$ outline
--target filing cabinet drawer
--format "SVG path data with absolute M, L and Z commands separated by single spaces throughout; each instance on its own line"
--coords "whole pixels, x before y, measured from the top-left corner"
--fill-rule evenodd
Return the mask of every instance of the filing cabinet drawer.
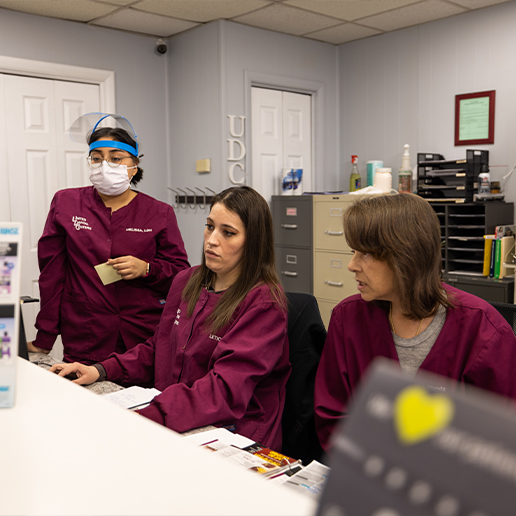
M 275 243 L 287 246 L 298 246 L 310 248 L 312 244 L 312 200 L 311 196 L 293 196 L 289 197 L 281 196 L 273 196 L 273 211 L 274 235 Z
M 312 293 L 312 252 L 308 249 L 304 249 L 283 247 L 275 246 L 276 268 L 284 289 L 287 292 L 297 292 Z
M 314 273 L 314 293 L 315 297 L 339 302 L 343 299 L 358 292 L 354 275 L 348 271 L 347 266 L 352 257 L 352 253 L 338 253 L 320 252 L 315 252 Z
M 327 330 L 328 328 L 333 308 L 339 303 L 336 302 L 317 299 L 318 305 L 322 320 Z
M 351 251 L 345 240 L 342 221 L 344 211 L 351 205 L 351 201 L 339 201 L 329 202 L 315 201 L 315 208 L 314 245 L 315 249 L 325 249 L 339 251 Z

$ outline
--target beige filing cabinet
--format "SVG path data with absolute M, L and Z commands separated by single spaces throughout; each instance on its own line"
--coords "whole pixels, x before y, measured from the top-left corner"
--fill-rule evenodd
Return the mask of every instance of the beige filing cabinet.
M 347 266 L 351 258 L 351 251 L 344 237 L 342 223 L 342 216 L 346 208 L 357 199 L 357 195 L 343 194 L 323 194 L 325 195 L 272 196 L 272 209 L 274 224 L 276 267 L 286 291 L 303 292 L 311 293 L 317 298 L 323 321 L 327 327 L 334 306 L 343 299 L 358 292 L 353 274 L 348 271 Z
M 343 299 L 358 292 L 353 273 L 349 272 L 347 266 L 352 256 L 351 250 L 345 240 L 342 223 L 342 217 L 345 210 L 357 199 L 356 195 L 344 194 L 340 195 L 313 195 L 313 262 L 314 266 L 313 279 L 313 294 L 317 299 L 323 321 L 327 328 L 330 318 L 332 309 Z

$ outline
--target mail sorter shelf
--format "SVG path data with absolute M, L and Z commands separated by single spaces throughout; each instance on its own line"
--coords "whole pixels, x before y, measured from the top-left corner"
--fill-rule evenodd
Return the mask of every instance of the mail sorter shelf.
M 497 279 L 484 277 L 464 275 L 459 275 L 451 273 L 445 273 L 443 277 L 444 282 L 459 289 L 470 293 L 487 301 L 491 302 L 514 303 L 514 276 L 506 277 L 502 279 Z
M 466 154 L 466 159 L 452 160 L 446 160 L 442 154 L 418 153 L 418 178 L 417 191 L 420 196 L 435 204 L 444 203 L 460 203 L 471 202 L 478 187 L 478 176 L 484 167 L 488 167 L 489 161 L 489 151 L 467 149 Z
M 441 225 L 443 270 L 447 273 L 468 274 L 482 277 L 484 256 L 484 235 L 493 234 L 497 225 L 503 225 L 512 224 L 514 219 L 514 203 L 496 202 L 489 203 L 439 204 L 432 205 L 438 216 Z

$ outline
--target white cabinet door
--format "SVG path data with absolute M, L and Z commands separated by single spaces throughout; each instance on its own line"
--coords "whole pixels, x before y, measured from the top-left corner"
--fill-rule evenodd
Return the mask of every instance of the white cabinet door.
M 256 87 L 252 87 L 252 110 L 251 117 L 252 139 L 252 186 L 263 195 L 267 201 L 271 202 L 271 196 L 281 194 L 281 180 L 283 168 L 302 168 L 304 191 L 312 191 L 312 174 L 311 165 L 312 161 L 311 126 L 311 96 Z
M 86 165 L 87 145 L 72 142 L 68 134 L 68 129 L 75 119 L 82 114 L 99 110 L 99 87 L 95 85 L 50 80 L 20 76 L 2 75 L 3 94 L 0 98 L 5 116 L 0 121 L 5 139 L 5 160 L 9 190 L 10 220 L 24 223 L 21 294 L 39 297 L 38 281 L 39 271 L 37 260 L 37 242 L 42 233 L 52 197 L 58 189 L 74 186 L 83 186 L 89 183 Z M 25 325 L 28 341 L 35 337 L 33 325 L 40 303 L 24 306 Z

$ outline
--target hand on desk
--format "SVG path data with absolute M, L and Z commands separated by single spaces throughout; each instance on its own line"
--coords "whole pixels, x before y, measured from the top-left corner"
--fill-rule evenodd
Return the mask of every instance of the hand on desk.
M 27 348 L 29 352 L 45 353 L 46 354 L 50 353 L 50 350 L 41 348 L 34 346 L 32 341 L 28 341 L 27 344 Z
M 87 366 L 83 364 L 75 362 L 76 363 L 68 364 L 62 363 L 54 365 L 48 370 L 63 377 L 67 377 L 70 375 L 75 375 L 76 379 L 71 380 L 80 385 L 88 385 L 93 383 L 100 377 L 99 371 L 93 366 Z
M 147 266 L 147 262 L 139 259 L 132 256 L 124 256 L 108 260 L 108 265 L 112 265 L 113 267 L 122 278 L 122 279 L 127 280 L 138 278 L 144 276 L 146 273 Z

